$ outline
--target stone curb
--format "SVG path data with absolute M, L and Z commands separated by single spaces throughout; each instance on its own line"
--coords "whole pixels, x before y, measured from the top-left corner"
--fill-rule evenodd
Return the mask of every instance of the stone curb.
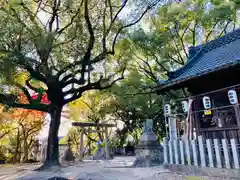
M 184 175 L 197 176 L 207 176 L 214 177 L 219 178 L 217 177 L 225 178 L 240 179 L 240 170 L 232 169 L 217 168 L 205 167 L 200 167 L 184 165 L 170 164 L 164 164 L 163 166 L 164 168 L 173 172 L 178 172 L 186 174 Z

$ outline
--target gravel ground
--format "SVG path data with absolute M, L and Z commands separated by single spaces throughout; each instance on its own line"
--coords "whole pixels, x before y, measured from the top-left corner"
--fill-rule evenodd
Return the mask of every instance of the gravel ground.
M 226 180 L 226 178 L 208 177 L 187 176 L 182 173 L 172 172 L 160 166 L 159 167 L 145 168 L 132 168 L 128 167 L 134 162 L 134 157 L 118 157 L 113 160 L 107 161 L 85 161 L 84 163 L 74 164 L 74 166 L 70 166 L 62 168 L 56 171 L 40 172 L 34 171 L 32 170 L 40 165 L 30 165 L 30 164 L 18 166 L 0 166 L 0 179 L 3 180 L 47 180 L 53 177 L 64 177 L 68 179 L 77 180 Z

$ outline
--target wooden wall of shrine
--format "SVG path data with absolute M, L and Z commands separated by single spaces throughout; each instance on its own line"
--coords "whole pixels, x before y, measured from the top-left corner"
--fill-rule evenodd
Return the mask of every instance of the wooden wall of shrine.
M 208 139 L 230 139 L 235 138 L 240 140 L 240 112 L 239 103 L 233 105 L 230 102 L 228 96 L 228 91 L 232 89 L 236 91 L 238 98 L 240 95 L 240 87 L 235 87 L 233 88 L 228 88 L 220 90 L 215 91 L 211 93 L 206 93 L 202 95 L 199 95 L 193 98 L 192 109 L 191 111 L 190 122 L 192 125 L 192 130 L 197 136 L 201 135 Z M 205 109 L 203 103 L 203 97 L 209 96 L 211 103 L 211 109 Z M 237 101 L 239 102 L 239 97 Z

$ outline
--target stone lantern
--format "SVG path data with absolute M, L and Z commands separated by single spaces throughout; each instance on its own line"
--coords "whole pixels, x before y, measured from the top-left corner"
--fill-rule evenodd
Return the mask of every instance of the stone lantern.
M 133 166 L 138 167 L 148 167 L 155 166 L 159 165 L 163 163 L 163 149 L 162 147 L 157 139 L 156 135 L 153 131 L 153 120 L 148 118 L 144 124 L 142 131 L 143 131 L 141 136 L 140 139 L 139 143 L 136 148 L 136 159 L 133 165 Z

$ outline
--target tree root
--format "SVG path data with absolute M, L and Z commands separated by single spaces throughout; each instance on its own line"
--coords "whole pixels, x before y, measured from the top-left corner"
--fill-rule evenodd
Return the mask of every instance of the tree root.
M 44 164 L 38 168 L 34 170 L 37 171 L 59 171 L 60 169 L 61 168 L 62 168 L 61 164 L 58 162 L 44 162 Z

